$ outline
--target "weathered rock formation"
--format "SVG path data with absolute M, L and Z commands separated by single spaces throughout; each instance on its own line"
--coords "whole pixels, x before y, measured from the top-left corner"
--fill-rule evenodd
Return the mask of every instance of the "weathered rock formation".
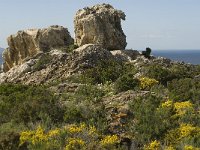
M 105 48 L 109 50 L 115 50 L 119 49 L 121 50 L 125 49 L 126 45 L 127 45 L 126 41 L 126 37 L 122 29 L 121 24 L 121 19 L 125 21 L 125 14 L 121 10 L 117 10 L 112 7 L 111 5 L 107 4 L 104 4 L 100 5 L 96 5 L 92 7 L 87 7 L 78 11 L 75 17 L 74 23 L 75 29 L 75 43 L 80 46 L 86 44 L 91 44 L 89 43 L 95 44 L 99 44 L 103 46 Z
M 67 29 L 61 26 L 51 26 L 51 27 L 43 29 L 31 29 L 22 31 L 18 31 L 17 34 L 9 36 L 7 40 L 8 42 L 9 48 L 6 49 L 3 53 L 4 62 L 3 67 L 4 72 L 8 71 L 8 70 L 17 65 L 22 64 L 24 59 L 28 57 L 32 57 L 33 56 L 39 52 L 46 52 L 53 48 L 67 46 L 73 43 L 73 40 L 70 35 Z
M 76 49 L 71 53 L 65 53 L 58 49 L 53 50 L 49 51 L 51 52 L 41 53 L 35 56 L 37 57 L 33 57 L 22 64 L 17 66 L 15 66 L 8 71 L 0 74 L 0 83 L 10 82 L 12 83 L 35 84 L 39 85 L 37 84 L 47 83 L 59 80 L 64 80 L 71 75 L 83 72 L 86 68 L 87 69 L 94 67 L 99 64 L 100 61 L 114 60 L 117 61 L 119 60 L 114 56 L 113 56 L 111 52 L 105 49 L 98 45 L 91 44 L 87 44 L 83 46 L 82 46 L 77 49 Z

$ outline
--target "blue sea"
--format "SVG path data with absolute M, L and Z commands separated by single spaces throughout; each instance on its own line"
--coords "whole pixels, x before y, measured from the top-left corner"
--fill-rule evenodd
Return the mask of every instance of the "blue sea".
M 152 55 L 156 56 L 160 56 L 171 59 L 172 60 L 178 61 L 182 61 L 186 63 L 196 64 L 194 65 L 199 64 L 200 66 L 200 50 L 152 50 Z
M 200 50 L 152 50 L 152 55 L 156 56 L 160 56 L 168 58 L 172 60 L 178 61 L 182 61 L 186 63 L 197 64 L 199 64 L 200 66 Z M 2 57 L 0 57 L 0 64 L 2 64 Z

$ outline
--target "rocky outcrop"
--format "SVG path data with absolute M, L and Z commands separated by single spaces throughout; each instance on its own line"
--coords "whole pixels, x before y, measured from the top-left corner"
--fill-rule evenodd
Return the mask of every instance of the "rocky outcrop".
M 9 36 L 7 40 L 8 42 L 9 47 L 3 52 L 3 57 L 4 61 L 3 68 L 4 72 L 8 71 L 9 70 L 13 67 L 17 65 L 22 64 L 25 58 L 34 56 L 36 54 L 41 51 L 46 52 L 53 48 L 67 46 L 73 43 L 73 40 L 70 35 L 67 29 L 61 26 L 50 26 L 49 28 L 41 29 L 31 29 L 22 31 L 18 31 L 17 34 Z
M 87 69 L 94 67 L 99 64 L 100 61 L 104 61 L 111 60 L 118 61 L 115 56 L 113 56 L 111 52 L 103 48 L 99 45 L 87 44 L 76 49 L 71 53 L 65 53 L 58 49 L 50 50 L 52 51 L 44 53 L 40 53 L 34 57 L 30 58 L 32 59 L 27 59 L 23 64 L 16 66 L 12 68 L 7 72 L 3 73 L 0 74 L 0 83 L 10 82 L 12 83 L 35 84 L 37 84 L 36 85 L 45 83 L 47 84 L 56 81 L 60 80 L 65 80 L 70 76 L 74 74 L 81 73 Z
M 109 52 L 111 52 L 113 56 L 115 56 L 118 60 L 127 62 L 131 62 L 136 59 L 137 59 L 138 56 L 140 56 L 142 55 L 138 52 L 140 51 L 134 50 L 116 50 L 112 51 Z
M 111 5 L 107 4 L 103 4 L 101 5 L 96 5 L 92 7 L 87 7 L 78 11 L 76 14 L 74 22 L 75 30 L 75 43 L 79 45 L 79 46 L 92 43 L 93 44 L 99 44 L 103 46 L 105 48 L 109 50 L 114 50 L 121 49 L 121 50 L 125 49 L 126 45 L 127 45 L 126 41 L 126 37 L 122 29 L 121 24 L 121 19 L 125 21 L 125 14 L 121 10 L 117 10 L 112 7 Z
M 74 49 L 74 54 L 72 56 L 73 64 L 72 62 L 71 68 L 73 68 L 73 73 L 75 70 L 75 72 L 87 69 L 88 68 L 94 67 L 99 64 L 100 61 L 104 61 L 113 60 L 117 61 L 117 59 L 113 56 L 111 52 L 101 47 L 103 46 L 99 45 L 91 44 L 88 44 L 84 45 L 75 50 Z

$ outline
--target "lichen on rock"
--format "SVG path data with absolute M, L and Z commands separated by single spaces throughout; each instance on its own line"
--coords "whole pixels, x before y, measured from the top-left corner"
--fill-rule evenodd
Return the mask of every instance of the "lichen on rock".
M 75 32 L 75 43 L 80 46 L 86 44 L 99 44 L 103 46 L 103 48 L 105 48 L 109 50 L 115 50 L 119 49 L 121 50 L 125 49 L 126 45 L 127 45 L 126 40 L 126 36 L 123 31 L 121 25 L 121 19 L 125 21 L 125 14 L 121 10 L 117 10 L 112 7 L 111 5 L 107 4 L 99 4 L 92 7 L 87 7 L 82 9 L 77 12 L 74 20 Z

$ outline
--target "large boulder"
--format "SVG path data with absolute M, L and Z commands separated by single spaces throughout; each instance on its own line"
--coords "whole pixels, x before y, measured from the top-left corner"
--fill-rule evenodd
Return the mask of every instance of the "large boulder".
M 121 19 L 125 21 L 125 14 L 121 10 L 117 10 L 112 7 L 111 5 L 107 4 L 103 4 L 101 5 L 96 5 L 92 7 L 87 7 L 78 11 L 76 14 L 74 22 L 75 30 L 75 43 L 80 46 L 86 44 L 91 44 L 89 43 L 95 44 L 99 44 L 103 46 L 103 48 L 105 48 L 109 50 L 115 50 L 119 49 L 121 50 L 125 49 L 126 45 L 127 45 L 126 40 L 126 36 L 123 31 L 121 25 Z
M 67 46 L 73 43 L 73 40 L 70 35 L 67 29 L 61 26 L 51 26 L 47 28 L 43 29 L 31 29 L 22 31 L 18 31 L 16 35 L 10 35 L 7 40 L 8 42 L 9 47 L 3 52 L 3 57 L 4 61 L 3 68 L 4 72 L 8 71 L 9 70 L 14 66 L 22 64 L 24 59 L 28 57 L 32 57 L 33 56 L 39 52 L 46 52 L 53 48 L 57 48 L 65 46 Z

